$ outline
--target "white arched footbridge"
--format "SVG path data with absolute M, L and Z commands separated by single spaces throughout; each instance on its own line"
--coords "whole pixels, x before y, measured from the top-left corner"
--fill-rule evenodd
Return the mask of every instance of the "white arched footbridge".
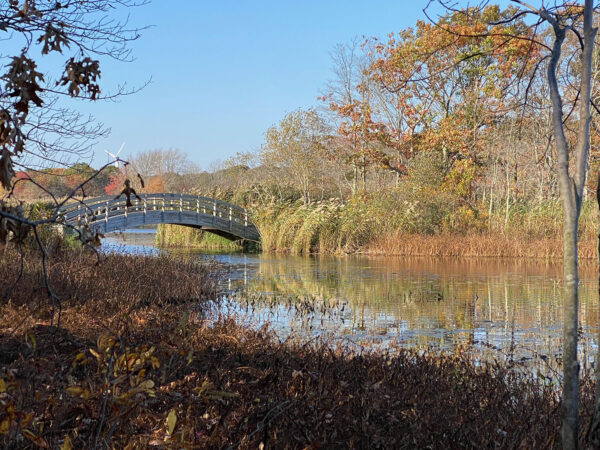
M 125 195 L 117 199 L 113 197 L 102 197 L 87 199 L 82 203 L 73 203 L 66 205 L 60 209 L 60 214 L 68 224 L 75 226 L 86 223 L 94 230 L 105 233 L 146 225 L 165 224 L 174 224 L 198 228 L 222 236 L 231 240 L 244 240 L 257 241 L 261 239 L 256 227 L 248 220 L 248 210 L 235 205 L 215 199 L 184 194 L 158 193 L 156 194 L 139 194 L 141 200 L 131 197 L 132 206 L 127 207 Z

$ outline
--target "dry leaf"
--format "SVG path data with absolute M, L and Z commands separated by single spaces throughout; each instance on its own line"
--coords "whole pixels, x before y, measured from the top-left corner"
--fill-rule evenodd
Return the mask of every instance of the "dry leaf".
M 169 413 L 167 418 L 167 422 L 168 432 L 169 436 L 172 436 L 177 421 L 177 417 L 175 412 L 172 408 Z
M 11 186 L 11 181 L 15 174 L 11 157 L 11 153 L 5 148 L 2 151 L 2 155 L 0 158 L 0 183 L 3 187 L 5 189 L 9 190 Z

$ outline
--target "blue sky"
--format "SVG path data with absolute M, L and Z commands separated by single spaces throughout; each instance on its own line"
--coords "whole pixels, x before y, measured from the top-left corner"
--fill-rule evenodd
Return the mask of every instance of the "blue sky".
M 106 162 L 105 148 L 115 150 L 125 141 L 124 155 L 157 148 L 177 148 L 187 153 L 192 161 L 206 170 L 213 161 L 222 161 L 238 152 L 252 151 L 259 148 L 268 127 L 278 122 L 285 114 L 298 108 L 314 106 L 331 76 L 330 52 L 337 43 L 346 43 L 356 36 L 376 36 L 381 38 L 414 24 L 417 19 L 425 19 L 421 9 L 428 3 L 424 0 L 406 1 L 309 0 L 305 1 L 271 0 L 177 1 L 155 0 L 150 4 L 131 10 L 131 22 L 138 26 L 151 25 L 132 46 L 136 61 L 125 64 L 108 63 L 103 66 L 102 81 L 108 87 L 119 81 L 127 81 L 131 86 L 140 85 L 151 77 L 152 83 L 136 95 L 124 97 L 117 103 L 95 103 L 84 108 L 113 131 L 110 137 L 99 142 L 95 149 L 94 166 Z

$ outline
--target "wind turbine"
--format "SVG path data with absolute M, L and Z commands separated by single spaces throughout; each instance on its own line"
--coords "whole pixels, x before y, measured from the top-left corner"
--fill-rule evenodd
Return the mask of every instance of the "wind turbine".
M 118 170 L 119 166 L 119 163 L 118 156 L 123 148 L 125 144 L 125 142 L 123 142 L 116 154 L 114 154 L 107 150 L 103 150 L 107 153 L 110 161 L 110 157 L 111 157 L 115 160 L 114 165 Z

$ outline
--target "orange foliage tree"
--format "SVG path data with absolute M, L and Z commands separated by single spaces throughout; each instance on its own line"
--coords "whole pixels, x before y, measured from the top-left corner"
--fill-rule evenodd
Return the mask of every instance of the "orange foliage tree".
M 406 159 L 414 150 L 439 150 L 447 157 L 455 156 L 477 158 L 480 151 L 481 137 L 492 124 L 509 116 L 519 100 L 516 78 L 529 79 L 540 51 L 530 38 L 534 31 L 524 22 L 517 19 L 504 24 L 504 19 L 514 15 L 515 8 L 500 9 L 496 4 L 481 9 L 473 8 L 466 13 L 450 13 L 433 22 L 418 21 L 415 27 L 390 36 L 385 44 L 373 39 L 370 47 L 375 59 L 369 67 L 369 74 L 377 89 L 383 90 L 386 107 L 398 113 L 392 116 L 381 106 L 377 118 L 396 147 L 404 150 L 399 153 Z

